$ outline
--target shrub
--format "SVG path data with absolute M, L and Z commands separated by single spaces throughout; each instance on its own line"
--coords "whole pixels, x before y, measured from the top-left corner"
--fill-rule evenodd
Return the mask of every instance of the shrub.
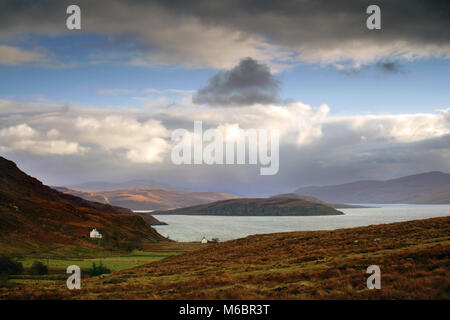
M 34 261 L 30 269 L 30 274 L 35 275 L 43 275 L 48 274 L 48 267 L 41 262 L 39 261 Z
M 10 288 L 12 287 L 12 283 L 8 281 L 8 275 L 4 273 L 1 273 L 0 276 L 0 288 Z
M 116 230 L 114 230 L 111 236 L 111 240 L 112 239 L 116 241 L 120 240 L 121 236 L 120 238 L 120 233 Z
M 23 267 L 21 263 L 15 261 L 8 257 L 4 256 L 0 256 L 0 274 L 13 275 L 22 274 L 23 272 Z
M 103 238 L 98 238 L 97 241 L 97 245 L 100 246 L 104 246 L 104 238 L 102 237 Z
M 111 270 L 102 264 L 102 262 L 101 261 L 98 267 L 95 263 L 96 262 L 93 262 L 92 267 L 89 271 L 90 276 L 97 276 L 103 274 L 107 274 L 111 273 Z
M 136 237 L 132 237 L 134 238 L 130 238 L 127 242 L 125 242 L 123 246 L 124 248 L 127 252 L 131 252 L 134 250 L 141 250 L 143 249 L 141 240 L 138 238 Z

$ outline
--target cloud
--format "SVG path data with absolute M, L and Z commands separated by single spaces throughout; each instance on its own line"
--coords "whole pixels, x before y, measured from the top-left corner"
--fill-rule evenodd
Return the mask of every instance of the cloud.
M 132 162 L 149 163 L 162 161 L 160 154 L 169 149 L 169 145 L 163 138 L 169 137 L 169 131 L 158 121 L 152 119 L 142 122 L 136 120 L 136 119 L 122 115 L 111 115 L 104 117 L 95 117 L 91 116 L 87 117 L 80 116 L 75 120 L 74 127 L 78 141 L 89 145 L 93 145 L 110 153 L 120 153 L 121 149 L 126 150 L 126 158 Z
M 0 65 L 23 65 L 21 64 L 40 62 L 44 61 L 44 57 L 41 53 L 33 51 L 23 49 L 11 46 L 0 45 Z
M 108 95 L 131 94 L 165 94 L 169 93 L 174 94 L 180 94 L 182 95 L 191 94 L 196 91 L 192 90 L 172 89 L 161 89 L 151 88 L 139 89 L 117 88 L 110 88 L 106 89 L 102 89 L 96 92 L 100 93 L 98 94 Z
M 374 65 L 381 70 L 386 73 L 398 73 L 402 71 L 402 69 L 401 65 L 397 62 L 378 62 Z
M 109 108 L 80 107 L 74 106 L 67 108 L 46 103 L 21 103 L 3 100 L 0 104 L 6 106 L 0 109 L 0 120 L 2 124 L 0 131 L 0 144 L 4 146 L 16 147 L 20 141 L 63 141 L 76 143 L 80 148 L 71 150 L 81 152 L 101 151 L 110 154 L 126 155 L 131 150 L 130 157 L 136 159 L 133 154 L 150 153 L 149 146 L 154 145 L 155 152 L 162 155 L 170 149 L 170 138 L 172 130 L 180 128 L 191 129 L 195 120 L 202 120 L 205 129 L 238 124 L 241 129 L 278 129 L 283 144 L 301 148 L 314 146 L 318 147 L 325 142 L 335 146 L 401 143 L 412 143 L 444 136 L 450 133 L 450 109 L 444 109 L 434 113 L 423 113 L 391 115 L 373 115 L 331 116 L 329 105 L 314 107 L 298 101 L 283 105 L 272 104 L 268 105 L 259 104 L 242 106 L 230 112 L 228 107 L 207 108 L 197 105 L 176 106 L 167 109 L 163 103 L 155 104 L 151 109 Z
M 33 140 L 22 140 L 15 143 L 11 146 L 16 149 L 26 151 L 34 154 L 43 155 L 69 155 L 82 154 L 86 152 L 86 148 L 80 147 L 78 143 L 74 142 L 70 142 L 63 140 L 49 140 L 45 141 Z
M 450 57 L 450 19 L 441 13 L 450 11 L 449 3 L 445 1 L 430 2 L 423 0 L 401 0 L 395 3 L 391 1 L 377 1 L 382 11 L 382 31 L 369 31 L 365 24 L 367 16 L 366 9 L 372 3 L 368 1 L 353 0 L 339 3 L 332 1 L 287 1 L 274 6 L 272 1 L 258 1 L 257 7 L 252 1 L 229 1 L 224 4 L 217 1 L 198 1 L 188 6 L 179 1 L 167 3 L 160 1 L 157 2 L 175 13 L 195 16 L 202 24 L 220 26 L 226 29 L 237 30 L 250 36 L 275 46 L 280 50 L 292 50 L 296 60 L 310 63 L 329 64 L 333 65 L 338 62 L 352 68 L 386 59 L 408 60 L 433 57 Z
M 162 162 L 163 160 L 162 153 L 166 152 L 169 148 L 169 144 L 166 140 L 159 138 L 153 138 L 147 143 L 142 144 L 136 146 L 128 151 L 126 155 L 127 159 L 135 163 L 145 163 Z
M 103 51 L 93 51 L 93 63 L 109 62 L 112 56 L 116 62 L 139 66 L 180 65 L 190 68 L 209 67 L 221 69 L 230 68 L 238 62 L 242 57 L 251 56 L 257 59 L 267 61 L 278 70 L 284 68 L 283 63 L 278 63 L 276 60 L 289 54 L 283 49 L 265 42 L 259 35 L 251 35 L 243 31 L 219 25 L 204 24 L 199 17 L 173 10 L 156 1 L 134 1 L 118 0 L 108 1 L 100 0 L 95 2 L 82 0 L 77 3 L 82 9 L 82 34 L 93 34 L 107 37 L 111 45 Z M 31 33 L 58 36 L 71 34 L 65 26 L 63 13 L 71 1 L 58 1 L 46 0 L 32 6 L 20 5 L 13 1 L 6 1 L 0 13 L 0 26 L 2 33 L 0 39 L 13 40 L 18 36 Z M 119 52 L 110 54 L 115 47 Z M 83 16 L 83 12 L 89 13 Z
M 109 95 L 126 94 L 131 94 L 136 93 L 136 90 L 130 89 L 119 88 L 115 88 L 113 89 L 103 89 L 98 91 L 99 94 Z
M 73 106 L 66 108 L 56 104 L 41 103 L 27 103 L 4 100 L 0 102 L 0 150 L 3 155 L 24 164 L 29 168 L 39 168 L 38 177 L 44 177 L 53 183 L 81 182 L 90 180 L 127 179 L 131 177 L 150 177 L 173 184 L 205 190 L 220 190 L 251 195 L 260 195 L 292 190 L 299 186 L 309 184 L 339 183 L 359 179 L 381 179 L 433 170 L 450 171 L 450 108 L 431 113 L 333 116 L 328 105 L 311 106 L 298 101 L 286 104 L 248 105 L 237 108 L 221 107 L 209 108 L 201 105 L 189 104 L 166 108 L 164 103 L 156 103 L 150 108 L 102 108 Z M 183 128 L 192 133 L 194 120 L 203 120 L 203 129 L 216 128 L 224 130 L 229 128 L 278 130 L 280 134 L 280 169 L 278 175 L 268 178 L 261 178 L 255 166 L 174 166 L 169 159 L 173 143 L 170 138 L 173 130 Z
M 85 152 L 87 148 L 80 147 L 79 143 L 62 140 L 53 140 L 54 135 L 52 133 L 46 137 L 42 136 L 27 124 L 23 123 L 15 126 L 11 126 L 0 130 L 0 141 L 9 145 L 9 149 L 21 150 L 36 154 L 45 155 L 49 154 L 58 155 L 62 155 L 81 154 Z
M 13 126 L 6 128 L 0 130 L 0 137 L 9 140 L 9 139 L 13 140 L 18 139 L 26 139 L 31 138 L 36 135 L 36 134 L 35 130 L 34 130 L 26 124 L 18 124 L 20 125 Z
M 126 63 L 142 66 L 152 66 L 164 64 L 174 64 L 189 67 L 208 67 L 220 69 L 230 69 L 243 57 L 250 56 L 269 65 L 274 73 L 302 62 L 324 65 L 338 65 L 353 68 L 388 60 L 410 60 L 434 57 L 450 58 L 450 20 L 447 13 L 450 9 L 449 1 L 403 0 L 395 1 L 381 0 L 376 3 L 381 7 L 382 29 L 374 31 L 366 29 L 366 8 L 372 3 L 368 0 L 351 0 L 346 2 L 305 0 L 301 1 L 285 1 L 276 5 L 270 0 L 259 0 L 256 6 L 252 0 L 235 1 L 201 0 L 188 3 L 177 1 L 98 0 L 100 1 L 78 1 L 83 13 L 82 33 L 101 35 L 112 39 L 112 47 L 108 47 L 108 54 L 116 44 Z M 52 35 L 68 35 L 61 14 L 71 2 L 50 0 L 40 2 L 30 6 L 11 1 L 4 1 L 0 16 L 1 39 L 13 39 L 19 35 L 30 33 Z M 106 54 L 99 54 L 107 59 Z
M 199 104 L 208 104 L 212 106 L 233 106 L 276 103 L 278 100 L 279 83 L 271 73 L 267 66 L 258 62 L 251 58 L 242 59 L 239 64 L 230 70 L 220 72 L 211 78 L 205 87 L 197 91 L 193 98 L 193 102 Z
M 126 111 L 106 110 L 91 108 L 82 108 L 76 107 L 66 108 L 55 105 L 20 103 L 2 101 L 3 105 L 8 106 L 0 110 L 0 119 L 4 128 L 0 130 L 0 145 L 9 150 L 19 150 L 38 155 L 82 155 L 92 153 L 102 154 L 102 156 L 113 156 L 117 159 L 126 160 L 135 163 L 153 163 L 162 161 L 162 156 L 169 148 L 169 143 L 165 140 L 171 133 L 157 120 L 150 119 L 139 120 L 129 116 Z M 11 114 L 9 109 L 22 110 L 22 113 Z M 34 108 L 34 112 L 29 112 L 30 108 Z

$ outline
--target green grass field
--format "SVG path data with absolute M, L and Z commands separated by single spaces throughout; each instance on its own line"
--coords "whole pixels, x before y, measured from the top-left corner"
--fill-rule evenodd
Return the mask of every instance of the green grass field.
M 128 255 L 118 256 L 114 256 L 99 258 L 89 258 L 85 259 L 81 258 L 73 259 L 57 259 L 41 257 L 40 258 L 30 257 L 17 258 L 16 260 L 22 263 L 24 268 L 29 268 L 34 261 L 40 261 L 49 267 L 50 270 L 64 270 L 71 265 L 77 265 L 84 271 L 85 271 L 91 268 L 93 263 L 97 265 L 101 262 L 105 266 L 109 268 L 113 272 L 131 268 L 168 257 L 172 255 L 183 253 L 178 251 L 168 252 L 150 252 L 134 251 Z

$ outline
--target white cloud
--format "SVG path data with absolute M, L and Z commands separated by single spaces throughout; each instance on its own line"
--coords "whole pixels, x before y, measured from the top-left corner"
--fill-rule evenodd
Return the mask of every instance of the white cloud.
M 354 40 L 344 41 L 337 43 L 309 43 L 308 45 L 298 47 L 298 60 L 310 63 L 318 63 L 324 65 L 332 65 L 339 70 L 350 68 L 356 69 L 360 69 L 362 65 L 367 65 L 384 59 L 393 60 L 405 60 L 410 61 L 418 59 L 437 57 L 446 58 L 450 58 L 450 45 L 420 44 L 403 40 L 404 41 L 392 41 L 380 42 L 368 39 L 362 40 Z
M 103 150 L 103 154 L 114 153 L 121 155 L 132 162 L 144 162 L 149 163 L 162 161 L 161 154 L 167 150 L 169 145 L 164 139 L 169 135 L 169 131 L 157 120 L 148 120 L 140 122 L 133 118 L 122 115 L 105 115 L 104 110 L 94 110 L 82 108 L 73 112 L 54 108 L 51 112 L 44 112 L 38 115 L 32 114 L 28 116 L 24 113 L 20 120 L 29 122 L 9 126 L 0 130 L 0 142 L 3 146 L 2 150 L 21 150 L 40 155 L 50 154 L 57 155 L 67 155 L 84 154 L 90 150 Z M 74 114 L 84 113 L 84 115 L 74 116 Z M 23 109 L 28 109 L 26 104 Z
M 36 135 L 36 132 L 31 127 L 26 124 L 18 124 L 20 125 L 13 126 L 6 128 L 0 130 L 0 137 L 4 138 L 6 140 L 16 140 L 27 139 L 31 138 Z
M 41 53 L 29 50 L 26 50 L 16 47 L 4 45 L 0 45 L 0 65 L 20 65 L 28 63 L 40 62 L 44 61 L 44 57 Z
M 128 108 L 116 109 L 84 107 L 72 107 L 68 108 L 44 103 L 36 104 L 19 103 L 2 100 L 0 104 L 0 122 L 3 127 L 0 131 L 0 144 L 2 153 L 20 150 L 42 155 L 78 155 L 95 158 L 94 162 L 102 158 L 119 163 L 159 163 L 164 166 L 170 166 L 169 154 L 173 143 L 170 138 L 172 130 L 183 127 L 192 133 L 194 120 L 203 120 L 203 130 L 214 128 L 224 129 L 238 126 L 242 129 L 277 129 L 280 134 L 280 146 L 292 150 L 293 158 L 297 151 L 301 154 L 303 149 L 320 155 L 335 152 L 335 164 L 344 161 L 342 152 L 348 152 L 347 156 L 354 155 L 354 161 L 367 161 L 368 157 L 379 157 L 379 150 L 389 149 L 397 144 L 416 143 L 450 135 L 450 108 L 433 113 L 393 115 L 358 115 L 343 117 L 330 116 L 330 108 L 326 105 L 315 107 L 299 102 L 291 103 L 287 105 L 260 105 L 246 106 L 231 110 L 227 108 L 210 108 L 190 104 L 168 108 L 159 100 L 150 108 L 134 109 Z M 12 109 L 16 113 L 11 116 Z M 33 109 L 38 112 L 28 112 Z
M 53 129 L 48 132 L 51 134 L 41 135 L 27 124 L 20 124 L 15 126 L 11 126 L 0 130 L 0 140 L 1 142 L 9 145 L 9 147 L 2 147 L 6 150 L 11 149 L 27 151 L 31 153 L 44 155 L 48 154 L 61 155 L 80 154 L 84 153 L 87 149 L 81 146 L 76 142 L 70 142 L 63 140 L 59 140 L 47 139 L 54 137 L 55 130 Z
M 60 134 L 60 132 L 56 129 L 52 128 L 54 129 L 50 129 L 47 133 L 47 137 L 52 138 L 57 138 Z
M 82 147 L 76 142 L 70 142 L 63 140 L 48 140 L 44 141 L 34 140 L 23 140 L 15 142 L 11 145 L 15 149 L 27 151 L 34 154 L 45 155 L 71 155 L 82 154 L 86 152 L 88 148 Z
M 402 143 L 415 142 L 442 136 L 450 133 L 450 121 L 446 116 L 450 111 L 450 109 L 441 110 L 434 114 L 412 114 L 390 115 L 372 115 L 341 117 L 327 120 L 330 122 L 337 124 L 348 131 L 360 136 L 364 136 L 364 141 L 380 139 L 389 140 Z
M 190 127 L 183 128 L 192 131 L 193 122 L 197 120 L 202 120 L 204 124 L 204 129 L 213 128 L 219 128 L 223 125 L 238 125 L 242 129 L 273 129 L 279 132 L 283 143 L 302 145 L 311 143 L 322 135 L 322 126 L 330 111 L 328 105 L 322 105 L 317 108 L 311 106 L 300 102 L 297 102 L 286 105 L 261 105 L 243 106 L 238 108 L 216 107 L 213 109 L 195 105 L 191 105 L 175 108 L 158 110 L 164 119 L 171 119 L 172 122 L 185 123 Z
M 147 143 L 138 144 L 128 151 L 126 155 L 129 160 L 135 163 L 144 163 L 163 162 L 163 153 L 169 150 L 171 145 L 163 139 L 159 138 L 153 138 Z
M 168 65 L 177 64 L 185 67 L 192 68 L 208 67 L 218 69 L 228 69 L 234 66 L 244 57 L 251 57 L 259 61 L 267 63 L 273 72 L 278 72 L 289 67 L 287 61 L 294 51 L 274 45 L 266 43 L 261 37 L 223 28 L 200 25 L 197 21 L 193 21 L 181 27 L 177 26 L 167 26 L 164 30 L 155 27 L 152 31 L 146 30 L 144 37 L 158 49 L 146 54 L 140 54 L 129 61 L 130 65 L 150 67 L 161 65 Z M 167 44 L 169 37 L 172 40 Z
M 112 152 L 120 152 L 120 150 L 126 150 L 126 158 L 133 162 L 141 162 L 145 163 L 160 162 L 162 153 L 168 150 L 168 143 L 163 139 L 169 137 L 169 132 L 158 120 L 148 120 L 144 122 L 140 122 L 133 118 L 120 115 L 112 115 L 103 118 L 99 117 L 78 117 L 74 122 L 76 138 L 82 143 L 95 145 L 99 148 Z

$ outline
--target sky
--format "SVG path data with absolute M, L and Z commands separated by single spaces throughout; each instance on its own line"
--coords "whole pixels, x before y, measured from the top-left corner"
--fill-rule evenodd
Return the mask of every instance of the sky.
M 250 196 L 264 196 L 291 191 L 300 186 L 334 184 L 364 179 L 386 179 L 429 171 L 450 172 L 450 10 L 448 1 L 377 1 L 381 11 L 381 30 L 369 30 L 366 26 L 368 0 L 351 0 L 344 3 L 335 1 L 156 1 L 119 0 L 107 1 L 77 1 L 81 11 L 81 30 L 68 30 L 66 25 L 68 1 L 5 1 L 0 1 L 0 155 L 14 161 L 24 170 L 47 184 L 68 186 L 91 181 L 121 181 L 146 178 L 193 190 L 223 191 Z M 261 176 L 258 165 L 175 165 L 171 160 L 172 132 L 180 127 L 192 131 L 195 120 L 202 120 L 205 127 L 226 131 L 230 128 L 279 130 L 280 134 L 279 172 L 275 175 Z

